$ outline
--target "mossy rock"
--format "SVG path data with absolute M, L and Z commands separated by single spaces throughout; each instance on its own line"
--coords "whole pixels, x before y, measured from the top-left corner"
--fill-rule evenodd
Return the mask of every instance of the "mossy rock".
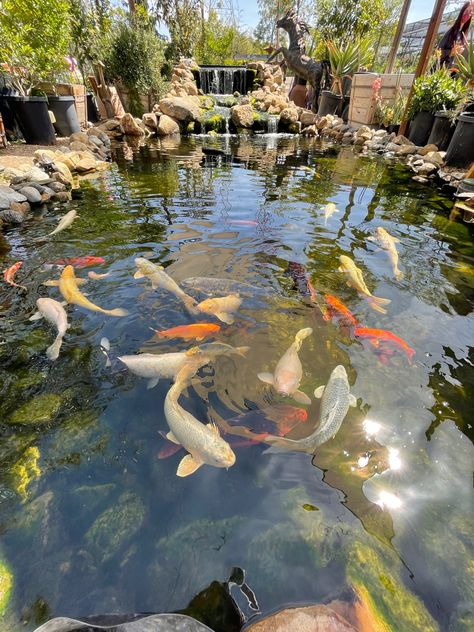
M 11 469 L 12 486 L 21 498 L 24 500 L 28 497 L 28 488 L 33 481 L 40 477 L 41 474 L 41 470 L 38 464 L 40 456 L 39 450 L 35 445 L 27 448 Z
M 117 500 L 114 506 L 110 507 L 100 514 L 85 534 L 84 539 L 90 552 L 96 560 L 104 563 L 110 560 L 121 551 L 141 527 L 145 516 L 145 507 L 141 499 L 131 493 L 124 493 Z
M 44 328 L 39 327 L 29 331 L 26 335 L 18 344 L 14 353 L 15 361 L 21 364 L 27 363 L 29 359 L 38 354 L 43 352 L 44 353 L 51 343 L 51 332 Z
M 224 117 L 220 114 L 212 110 L 205 113 L 201 120 L 201 126 L 203 130 L 208 133 L 210 132 L 223 133 L 226 131 L 226 125 Z
M 200 96 L 199 98 L 201 103 L 200 107 L 205 110 L 212 110 L 214 107 L 215 103 L 213 98 L 209 96 Z
M 9 600 L 13 584 L 13 576 L 10 570 L 6 564 L 0 559 L 0 616 L 3 616 L 6 610 Z
M 111 483 L 98 485 L 83 486 L 78 487 L 73 490 L 70 500 L 75 509 L 75 513 L 80 515 L 83 520 L 94 515 L 99 508 L 105 504 L 115 489 L 115 484 Z
M 400 576 L 401 564 L 396 555 L 388 549 L 384 550 L 379 546 L 373 548 L 361 542 L 355 542 L 349 547 L 348 554 L 347 579 L 356 592 L 360 602 L 360 606 L 372 620 L 375 632 L 389 632 L 393 630 L 423 630 L 423 632 L 439 632 L 439 627 L 420 599 L 405 586 Z
M 23 425 L 42 425 L 50 423 L 56 417 L 60 410 L 63 403 L 63 397 L 57 394 L 48 393 L 38 395 L 21 406 L 11 414 L 7 422 L 12 425 L 18 424 Z

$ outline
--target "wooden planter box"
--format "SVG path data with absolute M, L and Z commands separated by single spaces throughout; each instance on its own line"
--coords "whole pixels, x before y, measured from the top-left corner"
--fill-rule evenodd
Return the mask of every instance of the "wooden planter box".
M 349 124 L 355 127 L 359 126 L 372 124 L 375 110 L 375 104 L 372 93 L 372 85 L 377 78 L 380 78 L 382 82 L 379 94 L 383 102 L 394 103 L 400 87 L 405 94 L 408 94 L 414 79 L 414 74 L 392 74 L 362 73 L 354 75 L 352 83 L 349 114 Z
M 130 112 L 130 99 L 129 90 L 120 83 L 116 81 L 115 85 L 116 89 L 124 108 L 126 112 Z M 154 104 L 151 93 L 145 94 L 141 93 L 139 96 L 141 105 L 143 109 L 143 113 L 151 112 Z
M 87 106 L 86 87 L 82 84 L 62 84 L 42 83 L 37 86 L 48 95 L 65 96 L 74 96 L 75 106 L 80 126 L 84 129 L 87 128 Z

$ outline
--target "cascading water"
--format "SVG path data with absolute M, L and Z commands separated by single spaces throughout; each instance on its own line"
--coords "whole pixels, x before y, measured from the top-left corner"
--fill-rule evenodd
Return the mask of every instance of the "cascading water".
M 268 118 L 267 130 L 269 134 L 276 134 L 278 130 L 278 126 L 279 116 L 275 115 L 269 115 Z
M 216 115 L 220 115 L 225 121 L 225 134 L 229 134 L 230 132 L 229 126 L 230 114 L 230 109 L 229 107 L 219 106 L 214 106 L 213 111 Z
M 205 94 L 211 94 L 230 95 L 237 91 L 241 94 L 246 94 L 247 90 L 247 72 L 246 68 L 240 67 L 199 67 L 199 86 Z

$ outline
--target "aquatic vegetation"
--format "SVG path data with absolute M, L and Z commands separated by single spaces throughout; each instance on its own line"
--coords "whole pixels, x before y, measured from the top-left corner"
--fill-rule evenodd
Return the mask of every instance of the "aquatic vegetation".
M 40 425 L 49 424 L 54 419 L 61 409 L 63 402 L 63 396 L 52 393 L 44 393 L 36 396 L 15 410 L 10 416 L 7 421 L 10 425 Z
M 114 504 L 99 515 L 85 534 L 84 539 L 88 549 L 96 561 L 103 563 L 107 562 L 120 552 L 141 527 L 145 516 L 145 507 L 141 499 L 132 493 L 127 492 L 118 497 Z
M 438 631 L 439 627 L 419 598 L 414 595 L 404 584 L 400 576 L 403 567 L 395 553 L 388 548 L 384 549 L 379 545 L 368 545 L 361 542 L 353 542 L 348 551 L 347 578 L 365 609 L 369 611 L 376 625 L 375 629 L 385 630 L 400 629 L 413 629 L 434 632 Z
M 0 616 L 4 617 L 3 616 L 7 607 L 13 585 L 13 574 L 4 561 L 0 560 Z
M 24 501 L 27 499 L 28 493 L 28 488 L 32 482 L 32 481 L 41 476 L 41 470 L 38 464 L 40 456 L 39 450 L 36 446 L 27 448 L 20 458 L 11 468 L 11 475 L 13 482 L 13 487 Z

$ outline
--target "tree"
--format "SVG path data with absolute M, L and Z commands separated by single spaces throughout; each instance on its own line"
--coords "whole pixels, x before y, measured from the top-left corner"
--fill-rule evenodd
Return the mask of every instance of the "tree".
M 84 80 L 86 75 L 91 69 L 92 63 L 100 59 L 102 52 L 102 43 L 110 30 L 112 22 L 112 16 L 109 4 L 107 0 L 96 0 L 92 3 L 88 0 L 69 0 L 70 4 L 71 26 L 71 43 L 73 55 L 77 60 Z
M 4 71 L 7 71 L 16 88 L 24 95 L 28 94 L 39 82 L 51 79 L 57 71 L 66 70 L 65 56 L 69 53 L 70 37 L 70 23 L 69 4 L 67 0 L 3 0 L 0 13 L 0 62 Z

